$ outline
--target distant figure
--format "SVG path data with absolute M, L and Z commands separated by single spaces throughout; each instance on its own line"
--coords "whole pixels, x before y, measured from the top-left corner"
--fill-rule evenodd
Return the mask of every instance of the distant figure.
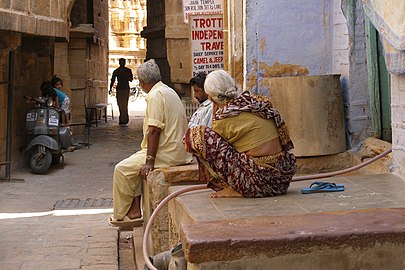
M 62 79 L 61 79 L 55 75 L 54 75 L 51 80 L 51 84 L 55 93 L 51 96 L 54 96 L 56 105 L 56 107 L 60 109 L 61 111 L 62 125 L 69 125 L 70 123 L 70 100 L 68 96 L 63 92 L 62 91 L 63 83 Z
M 192 116 L 188 124 L 189 128 L 196 126 L 203 125 L 208 127 L 212 127 L 212 113 L 213 105 L 212 101 L 208 99 L 208 96 L 204 90 L 204 83 L 206 78 L 206 74 L 204 72 L 200 72 L 194 77 L 189 81 L 192 87 L 194 92 L 194 97 L 199 101 L 200 105 L 196 112 Z
M 119 120 L 119 126 L 127 126 L 129 121 L 128 108 L 128 102 L 129 98 L 130 90 L 129 82 L 133 80 L 133 75 L 131 69 L 125 67 L 126 61 L 124 58 L 120 58 L 119 63 L 120 67 L 115 70 L 112 75 L 110 86 L 110 94 L 114 84 L 117 78 L 118 82 L 116 86 L 116 94 L 117 102 L 119 109 L 120 113 Z

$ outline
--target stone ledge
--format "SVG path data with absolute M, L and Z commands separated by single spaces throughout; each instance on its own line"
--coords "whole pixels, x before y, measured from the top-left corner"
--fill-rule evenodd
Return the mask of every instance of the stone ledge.
M 287 255 L 307 254 L 315 251 L 326 250 L 337 250 L 350 247 L 355 250 L 368 249 L 385 244 L 393 244 L 404 249 L 405 243 L 405 208 L 383 208 L 381 209 L 374 209 L 350 211 L 328 212 L 317 214 L 311 214 L 288 216 L 274 216 L 205 222 L 183 225 L 181 232 L 187 262 L 197 264 L 216 261 L 232 261 L 247 257 L 264 255 L 268 258 Z
M 198 170 L 198 165 L 196 164 L 192 164 L 188 165 L 184 165 L 172 167 L 155 169 L 149 176 L 148 178 L 152 178 L 162 173 L 165 180 L 168 184 L 172 184 L 187 183 L 199 181 Z
M 21 14 L 0 11 L 0 25 L 2 25 L 2 30 L 7 30 L 16 32 L 29 34 L 43 36 L 58 37 L 68 39 L 68 29 L 67 22 L 59 18 L 43 17 L 37 17 Z
M 145 223 L 149 220 L 153 212 L 157 206 L 165 197 L 169 195 L 169 187 L 177 185 L 199 184 L 200 183 L 198 175 L 198 164 L 190 164 L 188 165 L 183 165 L 156 169 L 149 174 L 146 183 L 144 180 L 143 189 L 143 215 Z M 157 217 L 152 228 L 151 235 L 153 242 L 153 248 L 156 253 L 168 250 L 169 248 L 169 227 L 168 208 L 166 204 L 162 209 L 160 214 Z

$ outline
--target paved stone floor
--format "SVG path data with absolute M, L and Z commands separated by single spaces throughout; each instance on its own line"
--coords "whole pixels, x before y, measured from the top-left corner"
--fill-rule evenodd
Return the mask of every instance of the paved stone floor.
M 80 149 L 65 154 L 65 164 L 63 169 L 53 167 L 44 175 L 33 175 L 28 168 L 11 173 L 13 178 L 24 179 L 24 182 L 0 182 L 0 269 L 7 270 L 19 269 L 23 270 L 52 269 L 86 269 L 109 270 L 118 269 L 118 230 L 110 227 L 106 221 L 113 209 L 106 207 L 53 209 L 56 202 L 60 200 L 72 199 L 103 198 L 112 198 L 112 177 L 114 166 L 117 162 L 127 157 L 138 149 L 140 144 L 144 103 L 138 100 L 130 102 L 131 121 L 129 127 L 122 128 L 118 126 L 118 107 L 114 105 L 115 119 L 108 118 L 108 123 L 102 122 L 98 128 L 92 127 L 91 132 L 91 147 Z
M 302 214 L 354 210 L 376 208 L 405 208 L 405 181 L 401 178 L 388 174 L 379 174 L 375 175 L 347 176 L 337 176 L 325 179 L 318 179 L 318 181 L 324 181 L 345 184 L 345 191 L 341 192 L 333 192 L 310 194 L 301 194 L 301 188 L 308 187 L 313 181 L 310 180 L 292 183 L 288 191 L 287 195 L 275 197 L 263 198 L 210 198 L 208 194 L 214 191 L 208 190 L 195 191 L 184 195 L 180 195 L 177 199 L 194 221 L 212 221 L 217 220 L 247 218 L 258 216 L 271 216 L 298 215 Z M 177 186 L 171 189 L 176 190 L 182 188 Z M 200 211 L 202 206 L 204 206 L 204 211 Z

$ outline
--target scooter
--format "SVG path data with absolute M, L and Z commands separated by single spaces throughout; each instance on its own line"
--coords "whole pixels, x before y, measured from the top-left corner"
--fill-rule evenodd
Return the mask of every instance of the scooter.
M 35 103 L 35 107 L 29 110 L 26 115 L 26 129 L 29 142 L 26 149 L 30 156 L 30 167 L 33 173 L 41 174 L 47 171 L 52 163 L 56 163 L 64 162 L 64 149 L 68 149 L 72 144 L 72 130 L 68 127 L 62 127 L 60 119 L 61 119 L 59 111 L 55 108 L 55 104 L 53 98 L 37 97 L 39 98 L 25 97 L 27 100 Z

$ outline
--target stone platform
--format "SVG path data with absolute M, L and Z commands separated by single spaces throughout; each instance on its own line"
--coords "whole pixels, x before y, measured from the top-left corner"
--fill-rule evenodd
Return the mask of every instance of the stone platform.
M 402 179 L 389 174 L 359 176 L 341 176 L 325 179 L 325 181 L 345 184 L 346 190 L 341 192 L 310 194 L 301 194 L 300 189 L 308 186 L 312 181 L 293 182 L 287 195 L 270 198 L 251 199 L 247 198 L 208 198 L 210 190 L 196 191 L 181 195 L 169 203 L 170 229 L 170 246 L 182 241 L 188 263 L 188 269 L 270 269 L 305 269 L 404 269 L 405 259 L 401 254 L 405 254 L 405 183 Z M 183 188 L 177 185 L 169 188 L 171 192 Z

